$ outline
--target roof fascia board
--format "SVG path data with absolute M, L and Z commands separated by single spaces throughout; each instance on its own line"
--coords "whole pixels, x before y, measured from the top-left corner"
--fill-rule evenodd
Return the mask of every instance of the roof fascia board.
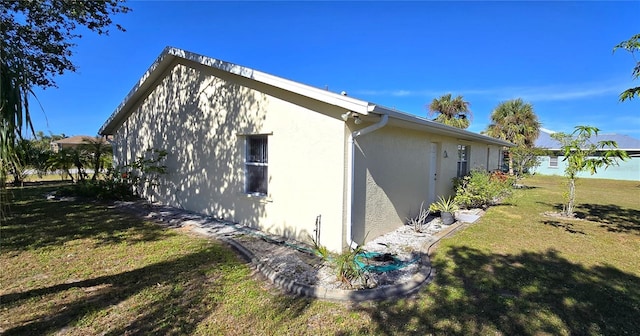
M 343 108 L 350 111 L 365 115 L 369 113 L 369 104 L 364 101 L 328 91 L 286 79 L 256 70 L 205 56 L 190 52 L 181 49 L 168 47 L 167 53 L 187 60 L 244 77 L 291 92 Z
M 372 110 L 372 112 L 380 114 L 387 114 L 392 118 L 417 125 L 419 129 L 426 131 L 453 137 L 463 140 L 479 141 L 495 145 L 510 147 L 515 146 L 512 143 L 499 139 L 461 129 L 446 125 L 436 122 L 404 113 L 399 111 L 380 106 L 375 106 Z
M 115 129 L 120 126 L 123 120 L 129 116 L 129 111 L 132 106 L 136 104 L 140 97 L 144 95 L 151 86 L 155 83 L 157 79 L 162 77 L 168 67 L 169 68 L 176 56 L 171 55 L 167 52 L 168 48 L 166 48 L 152 64 L 128 93 L 123 100 L 101 127 L 98 134 L 105 135 L 109 135 L 114 133 Z
M 596 152 L 602 152 L 607 151 L 613 149 L 613 150 L 628 151 L 640 151 L 640 148 L 614 148 L 606 147 L 608 148 L 597 149 Z M 561 148 L 553 148 L 537 147 L 540 149 L 551 151 L 563 151 L 563 149 Z M 586 148 L 580 148 L 583 149 L 588 149 Z
M 173 47 L 166 47 L 160 55 L 152 64 L 100 129 L 99 134 L 107 135 L 112 134 L 129 115 L 129 111 L 138 101 L 169 68 L 179 59 L 184 59 L 202 65 L 247 78 L 251 80 L 304 96 L 357 113 L 364 115 L 374 113 L 382 115 L 387 114 L 392 118 L 409 123 L 422 130 L 458 138 L 462 140 L 474 140 L 501 146 L 514 146 L 509 142 L 445 125 L 364 101 L 310 86 L 235 64 L 212 58 Z
M 348 111 L 366 115 L 370 112 L 371 108 L 368 102 L 324 90 L 272 75 L 235 64 L 197 54 L 173 47 L 166 47 L 160 55 L 152 64 L 124 99 L 99 130 L 99 134 L 112 134 L 128 116 L 128 111 L 137 101 L 170 66 L 175 58 L 180 58 L 256 81 L 320 101 L 343 108 Z

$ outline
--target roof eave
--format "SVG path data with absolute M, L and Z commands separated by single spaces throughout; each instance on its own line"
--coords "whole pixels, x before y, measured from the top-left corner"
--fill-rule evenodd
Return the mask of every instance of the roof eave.
M 481 134 L 450 126 L 423 118 L 407 114 L 396 110 L 381 106 L 375 106 L 371 111 L 380 114 L 388 114 L 390 118 L 414 124 L 419 128 L 434 133 L 453 137 L 464 140 L 479 141 L 495 145 L 509 147 L 515 146 L 513 143 Z
M 171 52 L 170 54 L 171 47 L 166 47 L 163 51 L 142 76 L 129 92 L 120 104 L 102 126 L 98 133 L 101 135 L 113 135 L 117 129 L 128 116 L 127 113 L 129 109 L 140 97 L 143 93 L 147 91 L 162 74 L 166 68 L 170 65 L 175 57 Z
M 343 108 L 348 111 L 366 115 L 371 111 L 370 103 L 364 101 L 310 86 L 245 67 L 172 47 L 166 47 L 160 55 L 148 69 L 137 83 L 100 129 L 99 134 L 106 135 L 112 135 L 128 116 L 128 111 L 165 71 L 172 63 L 174 59 L 179 58 L 253 80 L 268 85 L 272 86 L 310 98 Z
M 460 129 L 408 114 L 364 101 L 310 86 L 238 65 L 172 47 L 166 47 L 107 120 L 100 129 L 99 134 L 104 135 L 113 135 L 128 116 L 131 109 L 138 101 L 155 83 L 173 63 L 175 59 L 182 59 L 240 76 L 329 104 L 363 115 L 371 113 L 380 114 L 386 114 L 390 117 L 418 129 L 466 140 L 473 140 L 496 145 L 509 147 L 514 146 L 512 143 L 480 134 Z

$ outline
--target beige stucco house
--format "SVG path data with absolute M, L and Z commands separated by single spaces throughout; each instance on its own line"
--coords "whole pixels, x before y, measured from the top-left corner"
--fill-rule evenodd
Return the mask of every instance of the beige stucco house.
M 169 173 L 143 193 L 148 199 L 300 239 L 315 235 L 316 222 L 320 221 L 320 243 L 335 251 L 391 231 L 405 223 L 407 217 L 416 215 L 422 202 L 429 204 L 439 195 L 452 194 L 452 178 L 473 168 L 493 170 L 500 168 L 501 148 L 509 143 L 482 135 L 450 127 L 368 102 L 316 88 L 241 66 L 174 48 L 167 47 L 102 127 L 99 134 L 113 136 L 114 164 L 126 164 L 150 148 L 168 150 L 166 161 Z
M 50 149 L 55 153 L 56 153 L 63 149 L 74 148 L 93 143 L 100 143 L 106 146 L 110 145 L 110 137 L 95 137 L 84 135 L 74 136 L 50 142 Z

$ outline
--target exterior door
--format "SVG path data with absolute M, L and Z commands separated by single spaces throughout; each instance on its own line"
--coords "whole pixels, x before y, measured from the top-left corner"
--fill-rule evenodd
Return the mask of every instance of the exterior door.
M 430 145 L 430 155 L 428 164 L 429 168 L 428 175 L 429 177 L 427 189 L 428 194 L 427 195 L 427 200 L 428 204 L 435 202 L 436 198 L 435 192 L 436 188 L 437 178 L 437 172 L 438 148 L 438 144 L 431 142 Z

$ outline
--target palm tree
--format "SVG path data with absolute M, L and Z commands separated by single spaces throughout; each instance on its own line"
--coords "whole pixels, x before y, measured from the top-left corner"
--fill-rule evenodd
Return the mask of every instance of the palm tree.
M 110 144 L 104 139 L 97 137 L 93 138 L 86 138 L 82 141 L 85 143 L 79 147 L 90 157 L 90 163 L 93 167 L 94 173 L 91 179 L 93 181 L 95 181 L 102 170 L 106 162 L 109 162 L 110 157 L 112 153 L 112 148 Z
M 71 170 L 75 163 L 74 157 L 74 153 L 75 149 L 64 148 L 53 154 L 51 156 L 47 161 L 48 169 L 56 171 L 61 171 L 61 174 L 63 181 L 66 175 L 71 179 L 72 182 L 76 182 L 71 171 Z
M 450 93 L 435 99 L 428 105 L 429 115 L 431 116 L 436 113 L 438 114 L 434 120 L 434 121 L 459 128 L 465 129 L 469 127 L 470 122 L 471 112 L 469 109 L 469 102 L 463 100 L 463 97 L 460 95 L 453 99 Z
M 490 136 L 511 142 L 520 147 L 532 148 L 536 139 L 539 135 L 539 129 L 541 125 L 534 111 L 533 106 L 529 103 L 525 103 L 521 98 L 515 99 L 500 103 L 494 110 L 491 115 L 492 122 L 484 133 Z M 509 173 L 513 175 L 513 158 L 509 151 Z
M 4 181 L 7 175 L 7 168 L 17 165 L 17 151 L 18 153 L 17 143 L 22 137 L 23 128 L 30 129 L 33 134 L 35 134 L 31 120 L 29 106 L 27 96 L 34 93 L 29 86 L 27 81 L 24 77 L 23 64 L 19 62 L 12 68 L 7 63 L 4 54 L 0 66 L 0 186 L 4 187 Z

